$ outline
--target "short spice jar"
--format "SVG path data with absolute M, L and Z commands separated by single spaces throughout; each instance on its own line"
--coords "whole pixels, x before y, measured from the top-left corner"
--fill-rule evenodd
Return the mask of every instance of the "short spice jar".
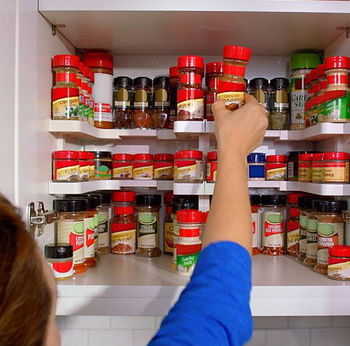
M 135 205 L 135 203 L 136 193 L 132 191 L 116 191 L 112 193 L 112 202 L 114 207 L 119 206 L 124 207 L 129 206 L 134 207 Z
M 132 154 L 127 154 L 119 153 L 117 154 L 113 154 L 112 159 L 112 178 L 118 180 L 125 180 L 132 179 L 132 158 L 133 158 Z
M 157 180 L 173 180 L 174 162 L 174 155 L 172 154 L 164 154 L 160 153 L 154 155 L 154 179 Z
M 330 91 L 341 90 L 349 91 L 350 90 L 348 85 L 349 81 L 350 63 L 350 58 L 345 56 L 334 56 L 332 57 L 327 57 L 324 62 L 325 66 L 325 72 L 327 76 L 327 87 L 326 91 Z
M 159 129 L 168 128 L 167 124 L 169 120 L 170 112 L 170 94 L 169 77 L 165 76 L 159 76 L 161 77 L 156 77 L 153 81 L 154 94 L 153 99 L 154 100 L 153 107 L 153 128 Z
M 350 246 L 339 245 L 335 245 L 333 248 L 329 248 L 328 270 L 327 272 L 328 278 L 335 280 L 344 280 L 342 281 L 350 280 Z
M 121 76 L 114 79 L 114 128 L 123 128 L 128 129 L 132 128 L 132 78 Z
M 82 181 L 88 181 L 90 176 L 90 162 L 88 158 L 89 158 L 89 153 L 85 151 L 80 151 L 79 153 L 78 151 L 79 157 L 79 180 Z
M 284 248 L 285 244 L 284 240 L 285 234 L 285 229 L 284 225 L 286 212 L 286 196 L 282 195 L 264 195 L 260 197 L 262 206 L 259 211 L 261 219 L 262 229 L 262 254 L 265 255 L 275 256 L 279 256 L 284 254 Z
M 71 87 L 75 88 L 77 86 L 76 83 L 77 75 L 79 68 L 79 57 L 74 55 L 63 54 L 61 55 L 55 55 L 52 60 L 52 66 L 54 85 L 64 87 Z
M 312 170 L 312 182 L 315 183 L 322 183 L 323 179 L 324 171 L 324 167 L 323 158 L 324 154 L 322 153 L 316 153 L 314 154 L 313 155 L 311 172 Z
M 173 240 L 174 225 L 173 220 L 171 216 L 172 210 L 172 204 L 173 194 L 171 193 L 166 193 L 164 196 L 164 200 L 166 204 L 165 209 L 164 225 L 163 230 L 164 228 L 163 239 L 163 245 L 164 253 L 169 254 L 173 254 L 174 243 Z
M 177 220 L 179 227 L 179 238 L 176 244 L 176 272 L 181 275 L 187 276 L 191 276 L 194 270 L 195 265 L 199 255 L 202 248 L 202 242 L 200 239 L 200 234 L 202 219 L 202 212 L 197 210 L 187 209 L 189 210 L 182 210 L 177 213 Z
M 318 221 L 315 215 L 315 204 L 318 200 L 312 199 L 308 201 L 309 205 L 311 200 L 311 210 L 308 214 L 307 218 L 306 235 L 306 256 L 303 264 L 309 267 L 314 267 L 317 263 L 317 253 L 318 249 L 317 238 L 318 234 L 317 233 L 317 225 Z M 310 209 L 310 204 L 309 207 Z
M 312 211 L 312 201 L 311 197 L 305 196 L 303 197 L 299 197 L 298 200 L 298 207 L 300 214 L 299 218 L 300 226 L 300 239 L 298 243 L 298 257 L 297 255 L 298 260 L 302 262 L 305 260 L 306 256 L 307 234 L 307 222 L 308 218 Z
M 260 204 L 261 196 L 259 195 L 250 195 L 251 212 L 252 224 L 252 255 L 256 255 L 260 254 L 261 242 L 261 234 L 258 219 L 259 221 L 258 213 L 260 208 Z
M 153 161 L 153 155 L 149 154 L 136 154 L 134 155 L 133 156 L 133 179 L 136 180 L 152 180 L 153 178 L 153 168 L 154 170 Z
M 52 270 L 56 280 L 62 280 L 70 278 L 73 276 L 73 246 L 68 244 L 59 243 L 57 244 L 51 244 L 45 245 L 45 258 Z
M 313 154 L 300 154 L 299 157 L 298 178 L 300 182 L 311 182 L 312 180 L 312 166 Z
M 254 78 L 249 81 L 249 92 L 258 102 L 260 104 L 264 107 L 267 113 L 269 113 L 270 109 L 269 99 L 268 98 L 269 94 L 268 92 L 269 86 L 269 82 L 267 79 L 263 78 Z
M 152 79 L 145 77 L 139 77 L 133 80 L 134 92 L 133 122 L 134 128 L 148 129 L 152 129 Z
M 287 180 L 287 156 L 283 155 L 270 155 L 266 157 L 265 173 L 266 179 L 266 180 L 273 181 L 282 181 Z
M 69 151 L 66 150 L 62 151 L 57 151 L 53 152 L 52 157 L 52 177 L 53 181 L 69 182 L 70 181 L 79 181 L 80 177 L 79 156 L 79 152 L 75 151 Z
M 304 153 L 308 153 L 305 151 L 290 151 L 292 152 L 288 152 L 288 165 L 287 170 L 288 180 L 291 181 L 298 181 L 299 165 L 299 155 Z
M 94 154 L 95 170 L 94 179 L 97 180 L 107 180 L 112 179 L 112 156 L 111 152 L 103 151 L 95 151 Z
M 206 64 L 206 84 L 208 88 L 208 91 L 206 95 L 205 100 L 206 119 L 209 121 L 214 121 L 214 115 L 212 109 L 212 105 L 217 98 L 217 94 L 219 82 L 221 76 L 223 71 L 223 62 L 211 62 Z
M 324 166 L 323 183 L 349 183 L 349 154 L 344 152 L 324 152 Z
M 289 80 L 285 78 L 275 78 L 270 81 L 270 130 L 288 130 L 289 126 L 290 111 L 289 104 Z
M 196 150 L 183 150 L 175 153 L 174 160 L 174 181 L 177 183 L 198 183 L 203 182 L 203 152 Z
M 344 245 L 344 222 L 342 214 L 342 211 L 347 209 L 347 201 L 342 201 L 321 200 L 315 202 L 315 216 L 318 221 L 317 229 L 318 235 L 317 239 L 318 243 L 317 259 L 317 263 L 313 270 L 316 272 L 327 276 L 328 262 L 328 257 L 329 249 L 337 245 Z
M 176 120 L 177 112 L 177 93 L 179 86 L 179 77 L 178 66 L 173 66 L 169 68 L 169 74 L 170 96 L 170 108 L 168 125 L 168 129 L 173 129 L 174 127 L 174 121 Z
M 209 182 L 214 182 L 216 181 L 217 169 L 218 162 L 217 151 L 212 151 L 207 153 L 207 169 L 206 173 L 207 173 L 206 177 L 206 181 Z
M 266 160 L 265 155 L 264 153 L 252 153 L 247 156 L 248 165 L 248 180 L 256 180 L 254 181 L 262 180 L 260 181 L 265 180 L 265 164 Z

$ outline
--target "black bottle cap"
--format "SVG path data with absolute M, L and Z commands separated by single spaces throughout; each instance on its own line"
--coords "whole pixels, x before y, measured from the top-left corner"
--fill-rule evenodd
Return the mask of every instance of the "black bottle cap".
M 169 87 L 169 77 L 165 76 L 160 76 L 153 79 L 153 84 L 154 88 L 163 88 L 165 89 Z
M 264 195 L 262 196 L 261 197 L 261 204 L 264 205 L 273 205 L 277 206 L 277 205 L 281 206 L 286 205 L 287 199 L 285 195 Z
M 261 203 L 261 195 L 250 195 L 250 204 L 253 205 L 260 205 Z
M 113 84 L 115 87 L 130 88 L 132 87 L 132 79 L 128 77 L 124 76 L 119 76 L 121 77 L 114 78 L 114 80 Z
M 318 200 L 314 202 L 314 209 L 316 212 L 327 213 L 340 213 L 344 210 L 347 210 L 347 201 L 343 201 L 339 200 L 338 201 L 332 200 Z
M 137 195 L 136 198 L 136 204 L 140 206 L 152 207 L 156 207 L 161 205 L 161 195 Z
M 150 78 L 146 77 L 138 77 L 134 79 L 133 82 L 134 87 L 138 86 L 139 87 L 152 87 L 152 80 Z
M 270 81 L 270 88 L 273 89 L 277 90 L 282 89 L 288 89 L 289 87 L 289 80 L 285 78 L 275 78 L 271 80 Z
M 264 88 L 268 88 L 268 80 L 264 78 L 254 78 L 249 81 L 249 88 L 257 89 Z
M 90 193 L 85 195 L 88 197 L 93 197 L 97 198 L 97 201 L 98 205 L 111 204 L 111 194 L 107 192 L 99 192 L 97 193 Z
M 83 198 L 76 198 L 72 199 L 68 198 L 70 199 L 55 199 L 53 202 L 53 209 L 58 212 L 77 212 L 86 211 L 87 209 L 87 200 Z
M 112 157 L 112 156 L 111 152 L 105 151 L 93 151 L 92 153 L 94 154 L 94 158 L 96 159 L 100 159 L 104 158 L 107 159 L 111 159 Z
M 47 258 L 51 258 L 58 259 L 71 258 L 73 255 L 73 247 L 72 245 L 61 243 L 63 244 L 57 243 L 59 244 L 49 244 L 45 246 L 45 257 Z

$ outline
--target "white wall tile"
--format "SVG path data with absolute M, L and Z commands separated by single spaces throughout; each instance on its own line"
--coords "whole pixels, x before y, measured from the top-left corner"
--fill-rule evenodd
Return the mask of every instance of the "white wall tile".
M 155 329 L 155 317 L 153 316 L 112 316 L 111 319 L 111 329 Z
M 328 328 L 326 329 L 315 329 L 311 330 L 311 346 L 344 346 L 350 344 L 350 328 L 334 328 L 332 329 Z
M 253 320 L 255 329 L 264 329 L 287 328 L 288 326 L 288 318 L 286 317 L 254 317 Z
M 155 319 L 155 328 L 158 330 L 159 329 L 162 322 L 165 316 L 156 316 Z
M 333 327 L 350 327 L 350 316 L 336 316 L 332 318 L 333 322 Z
M 66 328 L 66 316 L 56 316 L 56 320 L 55 320 L 57 327 L 61 330 Z
M 331 327 L 332 323 L 332 318 L 328 316 L 322 317 L 324 316 L 314 316 L 316 317 L 311 316 L 303 317 L 305 316 L 301 317 L 289 317 L 288 320 L 288 327 L 291 328 L 316 328 L 327 327 Z
M 155 334 L 157 332 L 154 330 L 134 330 L 133 333 L 133 342 L 134 342 L 133 346 L 146 346 Z
M 62 330 L 61 333 L 61 345 L 64 346 L 88 346 L 88 332 L 86 331 L 81 330 L 77 331 L 78 330 Z
M 247 346 L 265 346 L 266 344 L 266 331 L 264 330 L 255 330 L 254 329 L 252 339 L 245 345 Z
M 69 329 L 110 329 L 110 317 L 108 316 L 67 316 L 66 319 L 66 328 Z
M 309 330 L 305 329 L 297 329 L 293 330 L 293 329 L 284 330 L 266 330 L 267 336 L 266 341 L 266 345 L 271 346 L 282 346 L 280 345 L 289 346 L 310 346 L 310 339 Z M 335 346 L 330 344 L 329 346 Z
M 89 341 L 88 346 L 109 346 L 114 345 L 129 346 L 133 346 L 133 335 L 131 330 L 118 330 L 110 331 L 104 330 L 105 331 L 88 331 Z

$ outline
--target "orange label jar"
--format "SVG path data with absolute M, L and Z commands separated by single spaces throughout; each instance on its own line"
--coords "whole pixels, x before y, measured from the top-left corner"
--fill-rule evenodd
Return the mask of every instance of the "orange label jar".
M 173 180 L 174 162 L 174 155 L 170 154 L 158 154 L 154 155 L 154 179 L 157 180 Z
M 174 181 L 178 183 L 198 183 L 203 182 L 203 154 L 201 151 L 193 150 L 185 150 L 175 153 L 174 168 Z
M 260 195 L 251 195 L 250 198 L 251 208 L 252 228 L 252 255 L 256 255 L 260 254 L 260 244 L 261 240 L 258 221 L 258 212 L 260 208 Z
M 265 171 L 266 173 L 265 174 L 266 180 L 275 181 L 282 181 L 287 180 L 287 156 L 283 155 L 271 155 L 266 157 Z
M 315 183 L 320 183 L 323 181 L 324 169 L 323 157 L 323 153 L 315 153 L 317 154 L 313 154 L 312 166 L 311 171 L 312 169 L 312 182 Z
M 79 167 L 80 177 L 80 181 L 88 181 L 90 176 L 90 162 L 89 159 L 88 161 L 89 153 L 84 151 L 80 151 L 79 154 Z
M 207 182 L 214 182 L 216 181 L 217 169 L 217 163 L 218 165 L 217 156 L 217 152 L 215 151 L 211 151 L 213 152 L 208 152 L 207 157 Z
M 206 64 L 206 84 L 208 88 L 208 92 L 207 92 L 205 100 L 206 110 L 206 119 L 209 121 L 214 121 L 214 115 L 212 111 L 212 105 L 217 98 L 217 94 L 219 82 L 222 75 L 223 69 L 223 62 L 211 62 Z
M 323 183 L 349 183 L 349 154 L 344 152 L 325 152 L 324 155 L 324 168 Z
M 132 155 L 130 154 L 125 154 L 119 153 L 121 154 L 114 154 L 112 158 L 113 159 L 112 163 L 112 167 L 113 173 L 112 175 L 113 179 L 121 180 L 128 179 L 132 179 Z
M 300 153 L 299 158 L 298 178 L 300 182 L 311 182 L 312 180 L 312 166 L 313 154 L 301 154 Z
M 52 177 L 53 181 L 79 181 L 80 172 L 79 161 L 79 153 L 75 151 L 55 151 L 52 155 Z
M 334 247 L 329 249 L 328 270 L 328 278 L 335 280 L 350 280 L 350 246 L 339 245 L 335 245 Z
M 133 179 L 136 180 L 152 180 L 153 178 L 153 155 L 149 154 L 135 154 L 133 157 Z

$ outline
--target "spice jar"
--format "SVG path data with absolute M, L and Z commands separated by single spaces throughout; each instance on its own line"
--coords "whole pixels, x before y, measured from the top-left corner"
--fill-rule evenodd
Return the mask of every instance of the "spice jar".
M 202 242 L 200 239 L 200 233 L 202 218 L 202 212 L 197 210 L 182 210 L 177 213 L 177 221 L 179 225 L 179 238 L 176 245 L 176 272 L 181 275 L 187 276 L 191 276 L 194 270 L 195 265 L 199 255 L 202 248 Z
M 53 181 L 60 181 L 64 182 L 73 181 L 79 181 L 80 174 L 79 159 L 79 153 L 75 151 L 69 151 L 65 150 L 63 151 L 57 151 L 53 152 L 52 157 L 52 177 Z
M 262 254 L 265 255 L 278 256 L 284 254 L 284 226 L 286 210 L 285 206 L 286 204 L 286 196 L 282 195 L 264 195 L 260 197 L 262 206 L 259 212 L 261 215 L 262 231 Z
M 273 181 L 283 181 L 287 179 L 287 156 L 283 155 L 270 155 L 266 157 L 265 173 L 266 179 L 266 180 Z
M 76 83 L 77 75 L 79 68 L 79 57 L 74 55 L 62 54 L 64 55 L 55 55 L 52 60 L 52 65 L 54 85 L 60 87 L 70 87 L 75 88 L 77 87 Z
M 159 222 L 159 210 L 161 206 L 161 195 L 138 195 L 136 198 L 136 212 L 137 216 L 136 220 L 137 230 L 137 249 L 135 253 L 137 256 L 148 257 L 156 257 L 161 255 L 161 251 L 159 247 L 159 235 L 160 231 Z
M 350 246 L 339 245 L 335 245 L 334 247 L 329 249 L 328 270 L 327 275 L 328 273 L 328 278 L 335 280 L 350 280 L 350 269 L 349 271 L 350 263 Z
M 90 172 L 90 163 L 88 159 L 89 155 L 89 153 L 84 151 L 80 151 L 79 153 L 78 151 L 79 159 L 79 177 L 80 181 L 87 181 L 89 180 Z
M 177 121 L 194 120 L 203 120 L 204 116 L 204 96 L 202 88 L 202 79 L 204 63 L 203 62 L 203 58 L 198 56 L 182 56 L 178 58 L 178 66 L 180 81 L 177 98 Z
M 307 221 L 310 214 L 312 210 L 312 200 L 310 197 L 304 196 L 306 197 L 299 197 L 298 200 L 298 208 L 300 212 L 300 238 L 298 248 L 298 260 L 303 262 L 305 260 L 306 256 L 307 234 Z
M 312 180 L 312 165 L 313 155 L 315 154 L 300 154 L 299 157 L 299 167 L 298 178 L 300 182 L 311 182 Z
M 79 91 L 79 120 L 84 120 L 84 116 L 83 112 L 84 106 L 84 97 L 82 87 L 82 80 L 84 77 L 84 65 L 83 63 L 79 61 L 78 66 L 79 68 L 77 72 L 76 79 L 76 85 Z
M 103 151 L 95 151 L 94 154 L 95 170 L 94 179 L 99 180 L 107 180 L 112 179 L 112 156 L 111 152 Z
M 246 84 L 244 79 L 245 69 L 250 58 L 251 50 L 244 47 L 227 45 L 224 47 L 223 58 L 223 74 L 220 79 L 217 98 L 223 100 L 227 109 L 232 111 L 242 106 L 244 101 L 244 96 L 246 88 Z
M 254 180 L 256 181 L 261 180 L 265 180 L 265 161 L 266 161 L 264 153 L 252 153 L 247 156 L 248 165 L 248 180 Z
M 350 90 L 348 86 L 349 80 L 348 76 L 350 71 L 350 58 L 345 56 L 334 56 L 332 57 L 327 57 L 325 60 L 325 72 L 327 76 L 327 87 L 326 91 L 330 91 L 341 90 L 348 91 Z
M 133 179 L 136 180 L 152 180 L 153 178 L 153 168 L 154 170 L 153 161 L 153 155 L 149 154 L 135 154 L 133 157 Z
M 62 280 L 70 278 L 73 276 L 73 246 L 68 244 L 49 244 L 45 246 L 45 258 L 52 270 L 56 280 Z
M 152 127 L 152 79 L 145 77 L 139 77 L 134 79 L 133 83 L 134 89 L 134 99 L 133 120 L 134 128 L 151 129 Z
M 288 152 L 288 173 L 287 171 L 289 181 L 298 181 L 299 165 L 299 155 L 304 153 L 308 153 L 305 151 L 290 151 L 292 152 Z
M 323 183 L 349 183 L 349 154 L 344 152 L 325 152 L 324 155 L 324 168 Z
M 89 110 L 88 123 L 93 126 L 94 126 L 94 102 L 92 94 L 92 87 L 88 87 L 89 105 Z M 91 73 L 90 74 L 91 76 Z
M 173 220 L 171 216 L 172 212 L 172 208 L 173 194 L 172 192 L 168 192 L 164 194 L 165 210 L 164 224 L 163 243 L 164 253 L 169 254 L 173 254 L 173 246 L 174 248 L 173 239 L 173 231 L 174 227 Z
M 88 90 L 88 85 L 89 81 L 90 71 L 89 67 L 85 66 L 84 67 L 83 72 L 83 76 L 81 80 L 81 87 L 83 95 L 83 103 L 82 114 L 83 120 L 87 122 L 89 121 L 90 107 L 90 96 Z
M 317 257 L 317 263 L 314 269 L 315 272 L 325 275 L 327 275 L 328 263 L 328 257 L 329 249 L 337 245 L 344 245 L 344 222 L 342 214 L 342 211 L 347 209 L 347 201 L 338 201 L 324 200 L 322 201 L 316 201 L 314 206 L 315 208 L 315 216 L 318 222 L 317 229 L 318 234 L 317 241 L 318 246 Z
M 121 180 L 125 180 L 132 179 L 132 155 L 130 154 L 125 154 L 121 153 L 119 154 L 113 154 L 112 169 L 112 175 L 113 179 Z
M 174 155 L 172 154 L 155 154 L 154 157 L 154 179 L 157 180 L 173 180 L 174 162 Z
M 165 76 L 161 76 L 153 79 L 154 95 L 153 120 L 153 127 L 157 129 L 158 128 L 168 128 L 167 124 L 169 119 L 170 111 L 170 93 L 169 78 Z
M 258 102 L 260 104 L 264 107 L 267 113 L 268 115 L 270 111 L 269 99 L 268 98 L 269 94 L 268 93 L 269 83 L 267 79 L 263 78 L 254 78 L 249 81 L 249 92 Z
M 135 205 L 135 200 L 136 196 L 135 192 L 131 191 L 116 191 L 112 193 L 112 200 L 114 207 L 118 206 L 123 207 L 134 207 Z
M 206 112 L 206 119 L 209 121 L 214 121 L 214 115 L 212 111 L 212 105 L 217 98 L 217 94 L 220 77 L 222 76 L 223 70 L 223 62 L 211 62 L 206 64 L 206 84 L 208 88 L 208 91 L 205 98 Z
M 57 222 L 55 222 L 55 243 L 66 243 L 72 245 L 73 249 L 73 270 L 74 274 L 79 274 L 86 271 L 86 267 L 84 264 L 84 218 L 86 217 L 87 205 L 87 199 L 78 198 L 73 199 L 57 199 L 53 201 L 53 208 L 58 214 L 59 218 Z
M 173 129 L 174 127 L 174 121 L 176 120 L 177 112 L 177 94 L 179 86 L 179 77 L 178 66 L 173 66 L 169 68 L 169 74 L 170 96 L 170 109 L 169 114 L 168 129 Z
M 114 126 L 116 128 L 123 128 L 128 129 L 132 128 L 132 83 L 132 79 L 124 76 L 119 76 L 121 77 L 114 78 L 114 110 L 115 114 L 114 115 L 115 119 Z
M 285 78 L 275 78 L 270 81 L 270 113 L 271 111 L 270 120 L 270 130 L 288 130 L 289 126 L 290 109 L 289 106 L 289 80 Z
M 252 255 L 256 255 L 260 254 L 261 241 L 260 226 L 258 222 L 259 219 L 258 214 L 260 207 L 260 195 L 250 195 L 251 212 L 252 224 Z
M 215 182 L 216 180 L 218 159 L 217 156 L 217 151 L 211 151 L 213 152 L 208 152 L 207 157 L 207 176 L 206 178 L 207 182 Z
M 322 183 L 323 179 L 324 171 L 323 162 L 323 158 L 324 154 L 322 153 L 316 153 L 314 154 L 313 155 L 311 172 L 312 170 L 312 182 L 315 183 Z
M 317 261 L 317 252 L 318 248 L 317 241 L 317 220 L 315 216 L 315 207 L 314 207 L 317 200 L 311 200 L 311 204 L 312 208 L 310 212 L 308 213 L 306 231 L 306 257 L 303 263 L 307 266 L 309 267 L 313 267 L 316 265 Z
M 175 153 L 174 160 L 174 181 L 177 183 L 198 183 L 203 182 L 203 152 L 196 150 L 183 150 Z
M 136 248 L 136 226 L 133 206 L 115 206 L 113 210 L 114 210 L 114 215 L 111 221 L 111 253 L 118 254 L 130 254 L 135 252 Z

